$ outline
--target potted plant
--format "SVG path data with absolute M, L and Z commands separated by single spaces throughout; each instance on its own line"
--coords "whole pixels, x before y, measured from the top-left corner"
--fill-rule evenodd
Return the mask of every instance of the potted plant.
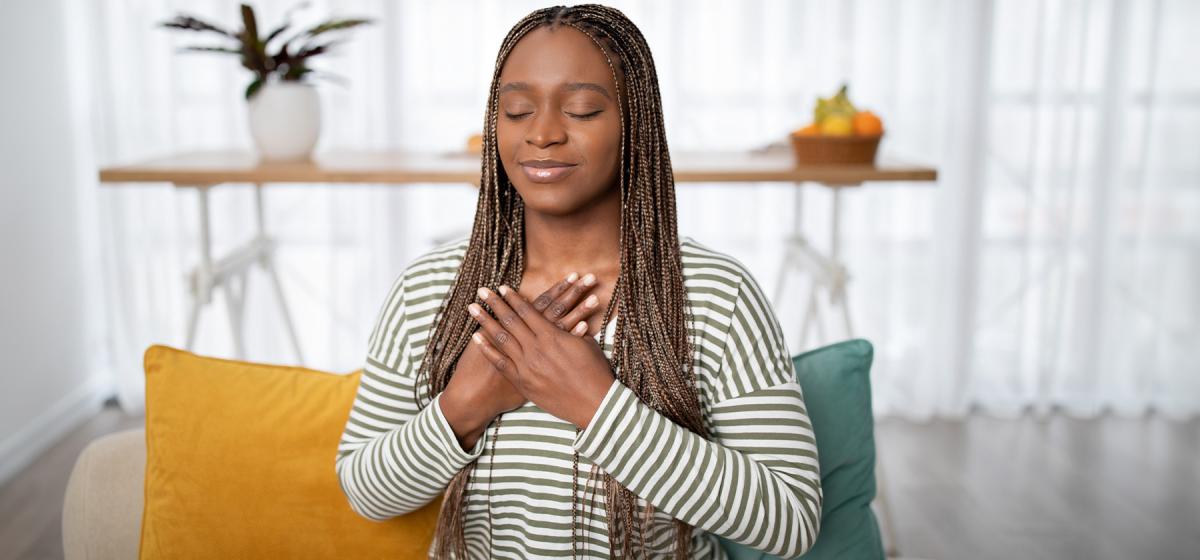
M 183 52 L 208 52 L 238 55 L 242 65 L 253 73 L 253 78 L 244 91 L 248 106 L 249 127 L 261 158 L 277 160 L 304 159 L 310 157 L 320 132 L 320 105 L 316 91 L 309 77 L 332 77 L 309 68 L 310 59 L 328 52 L 344 39 L 333 37 L 339 33 L 372 22 L 363 18 L 330 19 L 285 37 L 291 28 L 291 10 L 285 16 L 285 21 L 265 34 L 260 34 L 254 10 L 250 5 L 241 4 L 242 29 L 233 32 L 190 15 L 182 14 L 161 24 L 165 28 L 218 35 L 226 44 L 182 47 Z

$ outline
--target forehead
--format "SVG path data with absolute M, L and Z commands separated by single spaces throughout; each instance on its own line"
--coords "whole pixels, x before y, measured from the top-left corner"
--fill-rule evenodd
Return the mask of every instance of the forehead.
M 515 44 L 502 68 L 500 76 L 500 93 L 519 91 L 534 93 L 563 89 L 590 89 L 614 99 L 612 71 L 600 49 L 593 40 L 582 32 L 570 26 L 560 26 L 552 31 L 547 27 L 538 28 L 528 33 Z M 595 84 L 604 89 L 603 93 L 597 88 L 579 84 Z

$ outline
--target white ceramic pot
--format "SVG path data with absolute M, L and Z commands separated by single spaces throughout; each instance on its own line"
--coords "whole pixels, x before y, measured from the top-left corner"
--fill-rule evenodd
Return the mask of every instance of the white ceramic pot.
M 306 159 L 310 157 L 319 137 L 320 129 L 320 106 L 317 91 L 312 84 L 293 81 L 271 81 L 261 87 L 248 101 L 248 113 L 250 130 L 261 158 L 273 160 L 289 160 Z

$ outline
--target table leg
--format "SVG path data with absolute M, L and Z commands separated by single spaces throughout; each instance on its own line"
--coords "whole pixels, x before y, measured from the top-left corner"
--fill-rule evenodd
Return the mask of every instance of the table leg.
M 833 187 L 832 197 L 831 236 L 831 248 L 829 260 L 831 283 L 829 297 L 831 305 L 840 309 L 846 338 L 852 338 L 854 333 L 849 310 L 846 286 L 849 279 L 848 273 L 846 268 L 840 259 L 841 247 L 840 231 L 841 211 L 841 193 L 842 187 Z
M 246 360 L 244 333 L 245 303 L 249 269 L 253 264 L 258 263 L 268 275 L 271 287 L 275 294 L 290 342 L 298 363 L 303 366 L 303 358 L 298 338 L 288 308 L 274 263 L 274 243 L 265 233 L 262 184 L 254 184 L 256 233 L 252 240 L 214 262 L 211 252 L 211 234 L 208 185 L 187 185 L 197 189 L 199 198 L 200 262 L 192 271 L 190 280 L 193 303 L 188 319 L 185 349 L 193 350 L 200 313 L 203 307 L 211 302 L 213 290 L 219 288 L 223 290 L 236 359 Z
M 225 301 L 232 337 L 235 358 L 239 360 L 246 360 L 243 329 L 243 306 L 244 286 L 241 294 L 235 289 L 233 279 L 226 279 L 222 284 L 225 296 Z M 244 278 L 244 274 L 240 276 Z
M 802 205 L 801 184 L 797 183 L 796 204 L 793 220 L 793 230 L 785 242 L 785 253 L 778 273 L 774 302 L 781 302 L 786 291 L 788 276 L 793 272 L 810 275 L 812 283 L 801 326 L 800 339 L 796 346 L 798 352 L 807 349 L 809 327 L 816 329 L 815 345 L 819 346 L 828 342 L 823 315 L 817 295 L 817 291 L 826 290 L 832 313 L 839 313 L 846 338 L 853 338 L 854 332 L 847 300 L 846 286 L 849 276 L 844 265 L 839 260 L 841 250 L 840 223 L 841 185 L 828 185 L 833 191 L 831 225 L 831 249 L 828 255 L 823 254 L 808 243 L 801 230 L 802 216 Z
M 794 189 L 794 210 L 792 222 L 792 231 L 785 241 L 784 253 L 777 277 L 775 296 L 774 302 L 780 302 L 785 293 L 788 274 L 794 266 L 798 266 L 797 246 L 803 242 L 802 223 L 803 209 L 802 188 L 804 183 L 796 183 Z
M 199 185 L 194 187 L 197 191 L 198 201 L 198 220 L 200 231 L 199 263 L 192 272 L 189 279 L 189 286 L 193 302 L 190 311 L 187 326 L 185 345 L 185 349 L 192 351 L 194 346 L 199 317 L 202 308 L 211 301 L 211 294 L 213 278 L 213 267 L 211 255 L 211 239 L 210 235 L 208 185 Z
M 817 295 L 819 288 L 814 281 L 810 287 L 808 299 L 806 305 L 806 311 L 802 321 L 798 351 L 803 351 L 807 349 L 803 345 L 807 342 L 810 325 L 816 328 L 818 341 L 826 339 L 822 321 L 820 316 L 819 301 Z
M 192 304 L 190 309 L 187 327 L 185 343 L 185 349 L 192 351 L 194 344 L 198 323 L 199 315 L 202 305 L 200 298 L 193 289 L 192 298 Z

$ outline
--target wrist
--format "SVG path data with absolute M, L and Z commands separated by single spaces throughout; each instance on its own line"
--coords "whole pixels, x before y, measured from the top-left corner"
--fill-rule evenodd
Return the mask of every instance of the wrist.
M 439 403 L 443 415 L 446 419 L 463 449 L 471 449 L 482 435 L 491 418 L 481 413 L 482 407 L 474 406 L 460 399 L 460 394 L 448 387 L 440 396 Z
M 612 387 L 613 384 L 618 382 L 614 377 L 596 385 L 595 389 L 591 391 L 580 416 L 575 423 L 581 430 L 587 429 L 603 401 Z

